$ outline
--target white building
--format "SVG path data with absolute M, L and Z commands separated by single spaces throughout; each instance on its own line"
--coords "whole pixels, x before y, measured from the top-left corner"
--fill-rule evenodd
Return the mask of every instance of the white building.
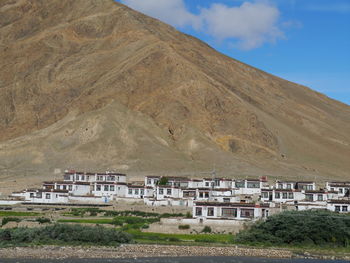
M 66 190 L 60 190 L 48 189 L 50 190 L 42 189 L 31 189 L 20 192 L 16 192 L 11 195 L 15 197 L 19 197 L 23 198 L 24 202 L 27 203 L 41 203 L 60 204 L 67 203 L 68 201 L 68 191 Z
M 193 208 L 193 218 L 212 219 L 219 219 L 250 220 L 260 218 L 266 218 L 269 214 L 269 204 L 264 204 L 242 203 L 231 203 L 209 202 L 195 202 Z
M 338 192 L 339 197 L 345 197 L 345 196 L 349 197 L 350 195 L 350 182 L 327 182 L 326 185 L 326 189 L 329 191 L 333 191 Z

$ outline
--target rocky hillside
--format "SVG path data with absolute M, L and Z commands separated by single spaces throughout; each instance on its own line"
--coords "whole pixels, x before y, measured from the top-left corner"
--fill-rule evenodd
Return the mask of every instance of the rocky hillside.
M 215 166 L 222 176 L 268 175 L 281 177 L 350 179 L 350 107 L 309 89 L 271 75 L 221 54 L 199 40 L 184 34 L 159 21 L 141 14 L 111 0 L 1 0 L 0 8 L 0 175 L 7 180 L 27 181 L 28 177 L 37 178 L 52 177 L 55 171 L 69 167 L 88 170 L 116 169 L 136 176 L 147 173 L 196 174 L 210 170 Z

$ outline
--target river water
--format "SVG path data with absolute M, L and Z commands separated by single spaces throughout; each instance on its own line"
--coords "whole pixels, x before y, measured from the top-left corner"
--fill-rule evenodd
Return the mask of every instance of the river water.
M 335 260 L 323 260 L 301 259 L 270 259 L 258 258 L 236 257 L 179 257 L 175 258 L 149 258 L 127 259 L 70 259 L 54 260 L 48 259 L 44 260 L 32 259 L 0 259 L 0 263 L 345 263 L 345 262 L 349 263 L 349 261 Z

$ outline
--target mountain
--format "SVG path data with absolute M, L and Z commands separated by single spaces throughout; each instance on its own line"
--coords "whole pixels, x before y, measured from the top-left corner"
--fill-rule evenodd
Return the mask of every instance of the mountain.
M 147 173 L 202 175 L 215 168 L 220 176 L 251 176 L 268 175 L 272 178 L 309 179 L 350 179 L 350 107 L 303 86 L 284 80 L 221 54 L 204 43 L 157 20 L 146 16 L 111 0 L 1 0 L 0 8 L 0 174 L 3 184 L 17 186 L 29 179 L 31 183 L 53 177 L 65 168 L 94 171 L 108 169 L 114 169 L 136 177 Z

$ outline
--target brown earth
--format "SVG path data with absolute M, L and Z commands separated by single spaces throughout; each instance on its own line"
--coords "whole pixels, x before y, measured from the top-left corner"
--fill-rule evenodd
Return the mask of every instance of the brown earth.
M 89 170 L 115 169 L 135 177 L 150 173 L 202 175 L 215 166 L 221 176 L 255 176 L 266 174 L 272 178 L 281 177 L 299 179 L 350 179 L 350 107 L 300 85 L 278 78 L 223 55 L 197 39 L 179 32 L 166 24 L 141 14 L 111 0 L 1 0 L 0 8 L 0 192 L 7 188 L 18 188 L 25 184 L 35 184 L 41 180 L 52 178 L 66 168 Z

